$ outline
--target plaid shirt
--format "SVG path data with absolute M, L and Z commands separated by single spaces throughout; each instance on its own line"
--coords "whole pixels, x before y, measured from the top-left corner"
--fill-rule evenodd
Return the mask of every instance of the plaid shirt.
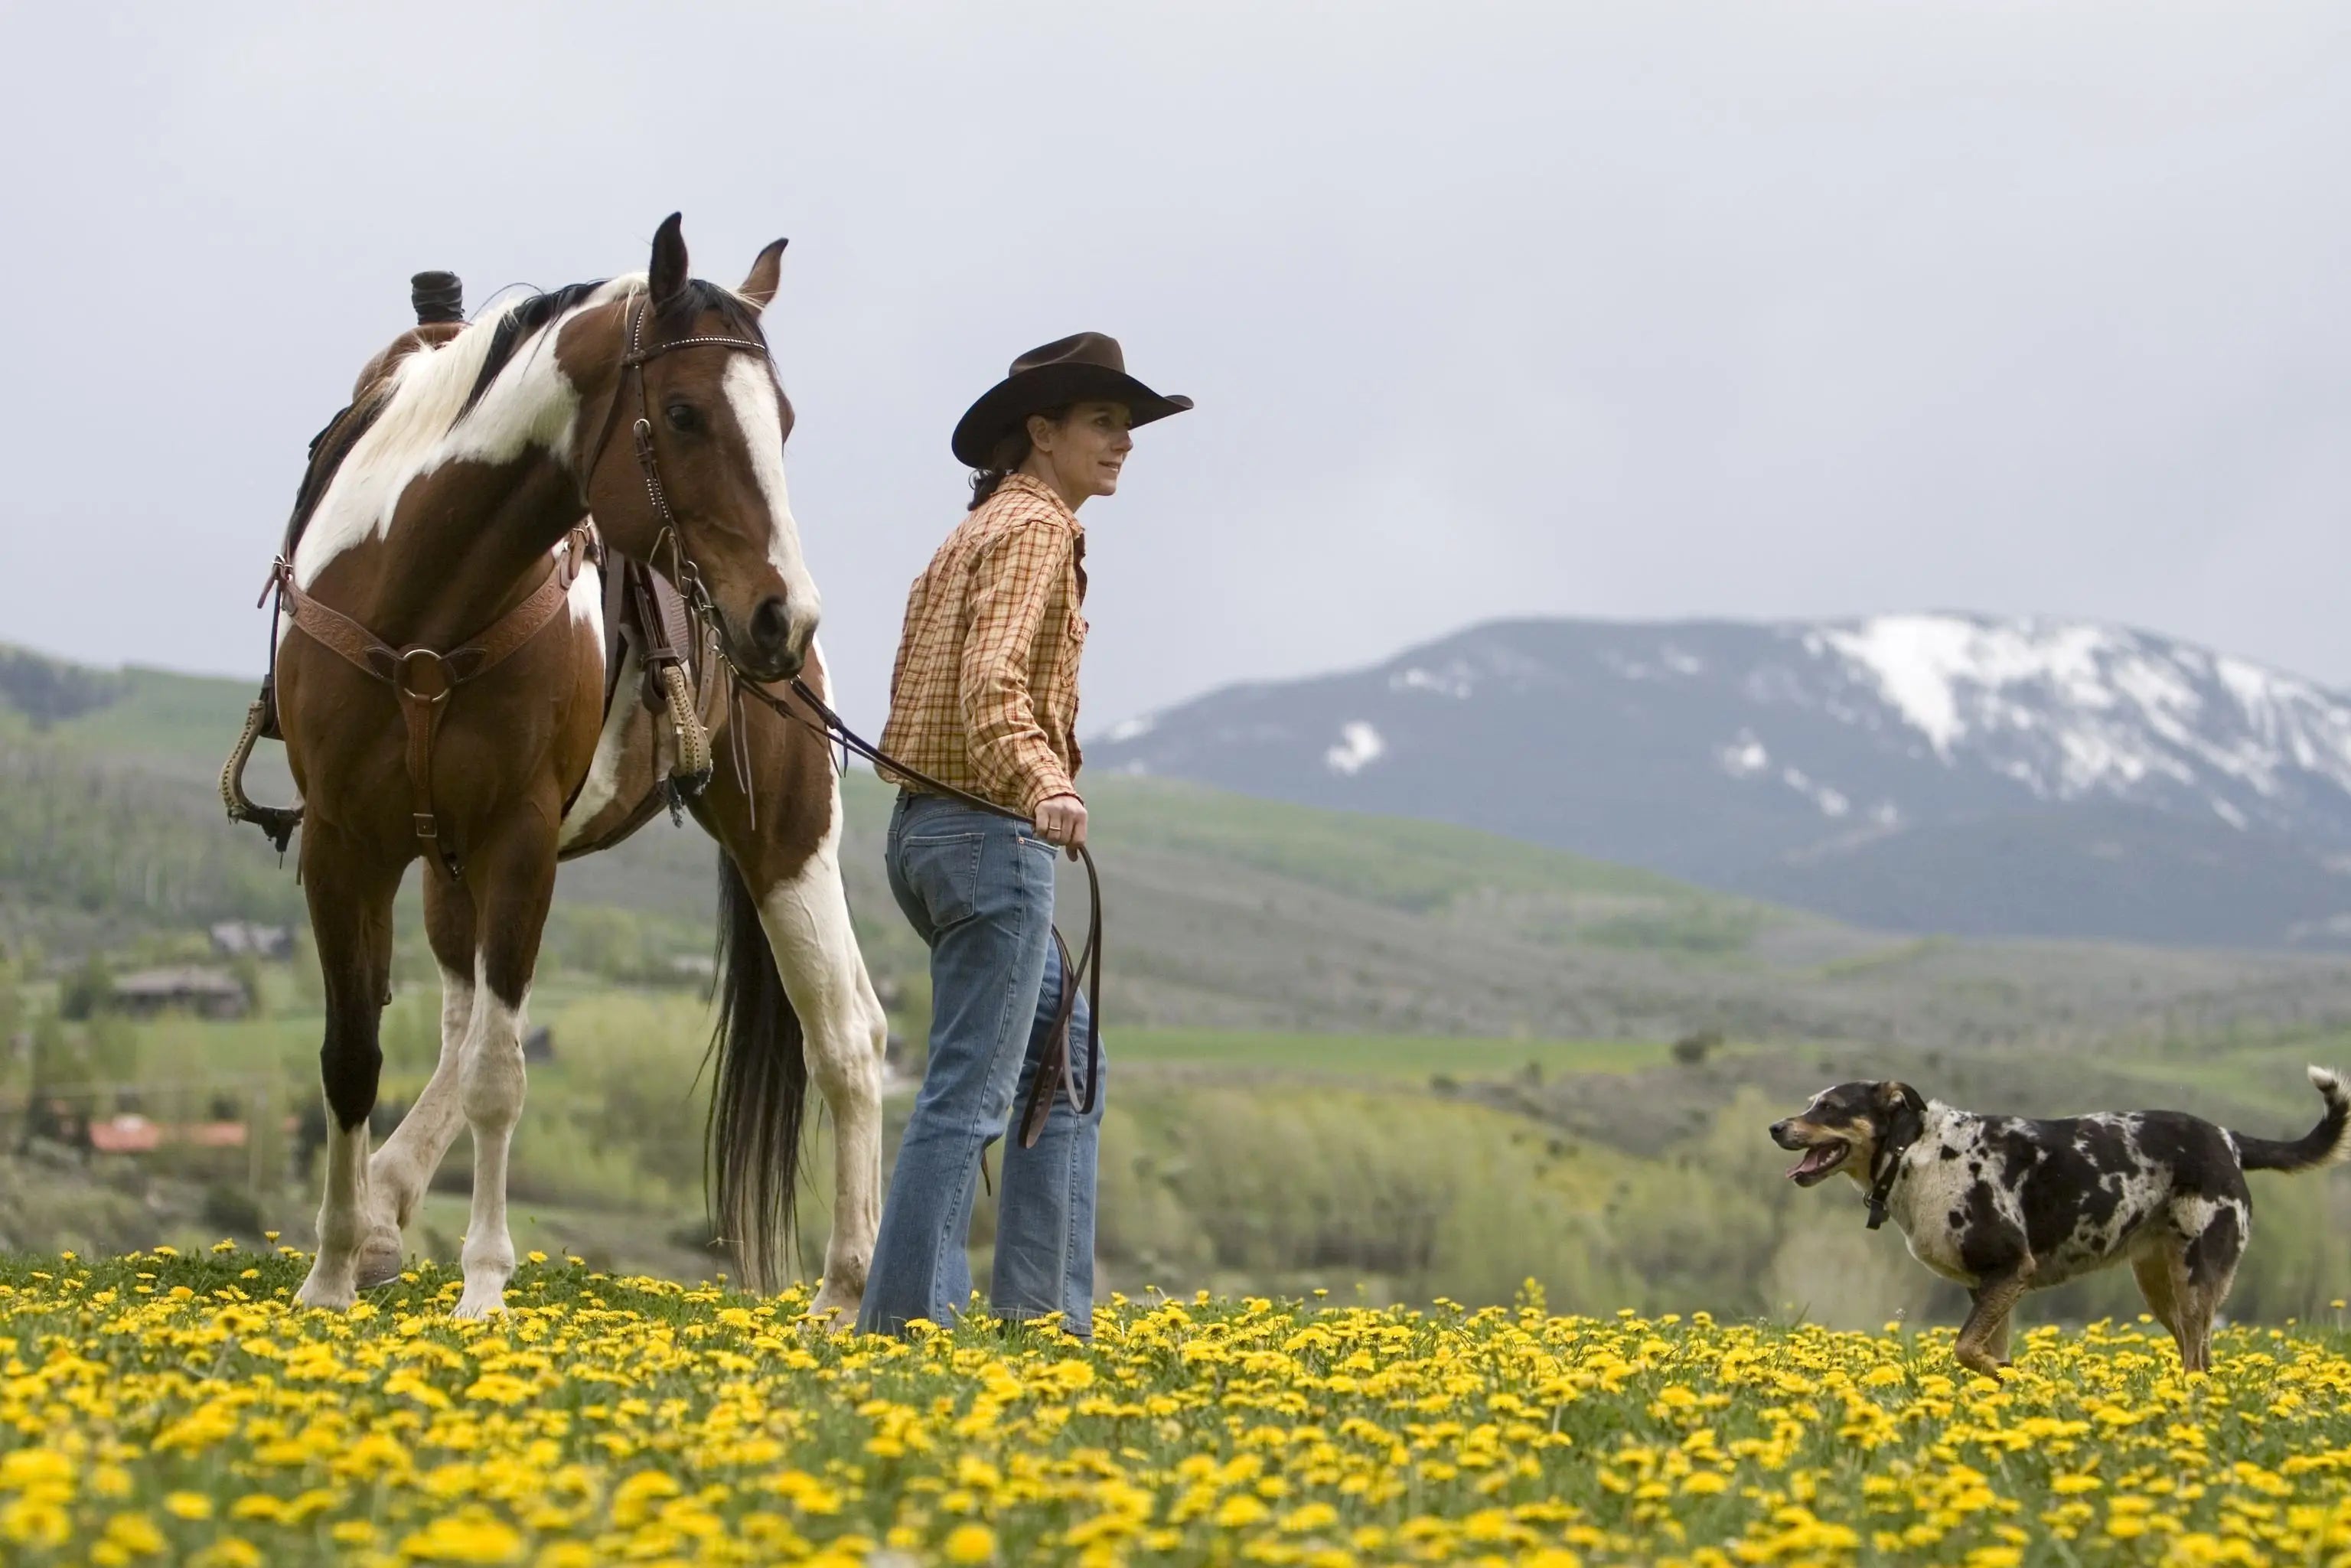
M 1083 529 L 1073 512 L 1045 484 L 1017 473 L 957 526 L 912 587 L 893 677 L 891 714 L 880 749 L 939 780 L 1031 815 L 1040 801 L 1071 793 L 1082 757 L 1075 737 L 1079 666 L 1088 627 L 1080 611 L 1086 587 Z M 916 787 L 883 768 L 883 779 Z

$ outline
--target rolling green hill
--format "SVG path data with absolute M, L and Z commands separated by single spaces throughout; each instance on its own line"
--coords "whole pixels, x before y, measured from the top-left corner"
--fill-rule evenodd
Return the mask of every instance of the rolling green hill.
M 2116 1042 L 2248 1038 L 2351 1023 L 2351 964 L 2343 960 L 2090 945 L 1898 939 L 1680 883 L 1663 876 L 1459 828 L 1254 800 L 1176 782 L 1113 775 L 1089 779 L 1110 938 L 1106 1012 L 1123 1025 L 1487 1038 L 1663 1040 L 1702 1029 L 1749 1040 L 1856 1041 L 1917 1048 L 2043 1051 Z M 133 668 L 112 674 L 14 653 L 0 664 L 0 926 L 61 952 L 234 915 L 299 922 L 299 890 L 257 834 L 223 821 L 213 783 L 250 693 L 242 683 Z M 550 967 L 647 973 L 708 948 L 716 852 L 699 832 L 656 823 L 614 852 L 565 868 L 549 938 Z M 891 904 L 879 868 L 889 792 L 863 771 L 851 776 L 844 867 L 872 965 L 919 995 L 923 956 Z M 286 789 L 274 747 L 255 768 L 256 791 Z

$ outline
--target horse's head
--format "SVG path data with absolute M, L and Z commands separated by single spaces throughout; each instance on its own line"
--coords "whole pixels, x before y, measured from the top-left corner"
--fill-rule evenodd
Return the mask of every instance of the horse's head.
M 591 510 L 613 548 L 666 571 L 674 570 L 673 549 L 699 580 L 718 619 L 729 658 L 755 679 L 784 680 L 802 669 L 820 618 L 820 598 L 805 563 L 787 491 L 782 451 L 794 418 L 765 349 L 758 318 L 777 289 L 783 240 L 761 251 L 741 287 L 731 291 L 692 278 L 679 216 L 673 214 L 655 235 L 644 291 L 620 297 L 596 338 L 612 361 L 611 403 L 590 398 L 580 414 L 591 472 L 585 476 Z

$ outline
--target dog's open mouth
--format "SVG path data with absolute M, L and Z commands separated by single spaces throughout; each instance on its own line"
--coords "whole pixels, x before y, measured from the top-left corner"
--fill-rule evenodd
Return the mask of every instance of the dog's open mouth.
M 1803 1186 L 1814 1185 L 1836 1170 L 1849 1154 L 1851 1145 L 1842 1139 L 1810 1146 L 1801 1160 L 1786 1173 L 1790 1179 Z

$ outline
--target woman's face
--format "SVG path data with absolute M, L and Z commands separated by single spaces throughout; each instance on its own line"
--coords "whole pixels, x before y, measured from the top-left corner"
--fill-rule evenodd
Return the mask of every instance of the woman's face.
M 1121 467 L 1132 445 L 1129 409 L 1123 403 L 1092 401 L 1073 405 L 1060 422 L 1032 415 L 1029 421 L 1033 459 L 1047 471 L 1042 476 L 1072 506 L 1090 497 L 1115 494 Z

